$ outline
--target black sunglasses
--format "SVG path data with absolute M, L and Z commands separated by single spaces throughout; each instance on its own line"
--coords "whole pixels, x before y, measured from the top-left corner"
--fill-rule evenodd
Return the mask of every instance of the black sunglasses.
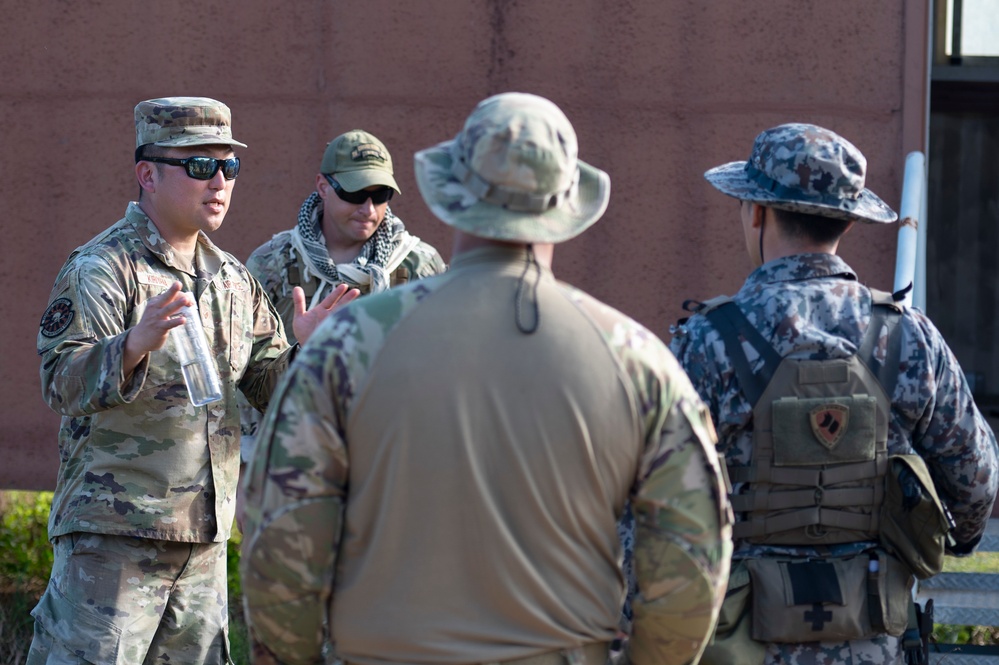
M 341 185 L 328 174 L 324 174 L 324 176 L 330 184 L 338 197 L 342 200 L 349 203 L 359 205 L 363 204 L 370 198 L 375 205 L 379 205 L 387 202 L 392 198 L 394 191 L 391 187 L 382 187 L 373 191 L 364 190 L 364 189 L 354 192 L 348 192 L 343 189 Z
M 202 156 L 198 156 L 180 159 L 181 158 L 156 157 L 148 156 L 141 159 L 145 161 L 185 167 L 186 173 L 190 178 L 201 180 L 210 180 L 221 169 L 225 180 L 233 180 L 238 176 L 240 168 L 240 161 L 238 157 L 220 159 Z

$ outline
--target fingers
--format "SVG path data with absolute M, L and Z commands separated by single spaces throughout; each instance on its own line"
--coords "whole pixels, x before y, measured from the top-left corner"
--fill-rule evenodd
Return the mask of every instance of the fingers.
M 341 283 L 325 298 L 318 304 L 321 308 L 331 310 L 347 304 L 357 298 L 361 294 L 358 289 L 349 287 L 345 284 Z
M 179 314 L 182 307 L 195 305 L 193 297 L 181 291 L 182 287 L 181 282 L 173 282 L 166 291 L 148 300 L 143 319 L 150 317 L 147 322 L 157 328 L 168 330 L 186 323 Z
M 306 311 L 306 303 L 304 291 L 300 286 L 295 286 L 292 291 L 292 295 L 294 310 L 294 316 L 297 317 L 304 315 Z

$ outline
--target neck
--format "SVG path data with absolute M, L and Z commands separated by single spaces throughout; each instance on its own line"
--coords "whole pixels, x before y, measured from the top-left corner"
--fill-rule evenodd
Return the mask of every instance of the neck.
M 175 229 L 165 228 L 166 225 L 158 224 L 157 219 L 158 215 L 155 206 L 147 199 L 138 201 L 139 207 L 153 223 L 156 227 L 164 241 L 171 245 L 177 252 L 183 255 L 193 255 L 195 251 L 199 235 L 198 230 L 192 233 L 179 231 Z
M 359 255 L 364 243 L 343 247 L 334 245 L 327 240 L 327 250 L 331 260 L 336 264 L 349 263 L 353 262 Z
M 836 255 L 839 243 L 838 239 L 830 243 L 816 243 L 803 238 L 786 236 L 776 221 L 770 208 L 764 208 L 765 215 L 760 244 L 762 254 L 759 264 L 790 256 L 811 253 L 822 253 Z
M 452 257 L 477 249 L 490 246 L 501 247 L 526 248 L 529 243 L 502 241 L 474 236 L 455 229 L 452 250 Z M 554 245 L 550 243 L 531 243 L 537 262 L 541 265 L 550 269 L 552 265 L 554 249 Z

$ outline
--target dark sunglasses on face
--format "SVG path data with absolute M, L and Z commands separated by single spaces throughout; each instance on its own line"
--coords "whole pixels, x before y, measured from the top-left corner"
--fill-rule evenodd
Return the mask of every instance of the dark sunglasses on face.
M 337 196 L 342 200 L 349 203 L 359 205 L 363 204 L 370 198 L 373 204 L 378 205 L 385 203 L 392 198 L 394 191 L 391 187 L 382 187 L 376 190 L 371 191 L 363 189 L 355 192 L 348 192 L 343 189 L 341 185 L 328 174 L 324 174 L 324 176 L 330 184 Z
M 187 175 L 191 178 L 199 180 L 211 180 L 221 168 L 223 176 L 226 180 L 233 180 L 239 175 L 240 161 L 238 157 L 220 159 L 202 156 L 198 156 L 180 159 L 181 158 L 155 157 L 150 156 L 141 158 L 146 161 L 184 167 Z

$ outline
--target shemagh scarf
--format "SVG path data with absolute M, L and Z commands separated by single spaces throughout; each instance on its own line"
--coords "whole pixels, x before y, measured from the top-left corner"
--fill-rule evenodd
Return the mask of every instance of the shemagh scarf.
M 304 201 L 299 211 L 297 224 L 292 235 L 294 246 L 304 260 L 306 270 L 303 279 L 308 280 L 315 275 L 322 282 L 334 286 L 340 283 L 346 283 L 352 286 L 370 285 L 370 293 L 376 293 L 388 289 L 390 285 L 389 276 L 419 243 L 421 239 L 406 232 L 403 222 L 387 208 L 383 221 L 372 236 L 363 245 L 357 258 L 349 264 L 335 264 L 329 256 L 321 226 L 323 203 L 318 193 L 313 191 Z M 317 290 L 310 307 L 315 304 L 326 289 L 322 287 Z

